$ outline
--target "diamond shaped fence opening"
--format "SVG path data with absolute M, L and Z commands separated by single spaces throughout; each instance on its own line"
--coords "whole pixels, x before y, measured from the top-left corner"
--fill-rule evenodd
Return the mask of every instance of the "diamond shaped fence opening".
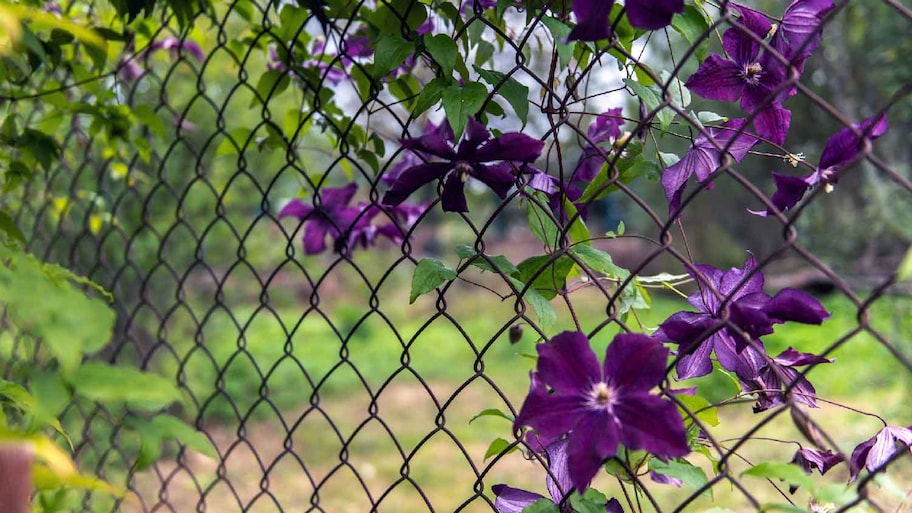
M 759 511 L 762 503 L 782 503 L 785 511 L 899 511 L 909 507 L 911 466 L 896 448 L 887 472 L 870 472 L 846 488 L 849 464 L 834 468 L 822 488 L 793 493 L 772 474 L 744 475 L 758 460 L 788 462 L 802 443 L 851 457 L 853 448 L 886 425 L 907 425 L 912 300 L 900 262 L 912 237 L 912 178 L 906 134 L 911 127 L 910 8 L 896 0 L 836 1 L 830 9 L 808 15 L 821 1 L 744 3 L 777 15 L 766 34 L 748 30 L 752 12 L 729 2 L 689 2 L 666 29 L 645 32 L 629 25 L 637 6 L 663 2 L 602 3 L 591 16 L 613 20 L 608 39 L 590 42 L 568 39 L 586 3 L 496 2 L 283 2 L 245 0 L 215 3 L 184 27 L 168 12 L 130 26 L 122 53 L 93 79 L 129 109 L 148 143 L 113 146 L 92 127 L 91 113 L 58 130 L 61 160 L 31 181 L 21 197 L 6 199 L 35 254 L 84 274 L 114 294 L 115 337 L 99 358 L 134 364 L 177 381 L 187 398 L 173 409 L 212 440 L 219 458 L 208 458 L 174 444 L 148 469 L 136 470 L 137 441 L 97 408 L 73 403 L 62 415 L 82 467 L 130 488 L 125 500 L 85 493 L 81 511 L 355 512 L 496 511 L 493 484 L 504 483 L 546 495 L 547 459 L 509 422 L 524 404 L 537 343 L 567 329 L 584 331 L 600 356 L 617 332 L 653 333 L 673 312 L 695 309 L 680 298 L 700 290 L 721 305 L 737 305 L 741 283 L 721 284 L 703 264 L 726 270 L 754 257 L 769 294 L 794 287 L 817 296 L 832 315 L 822 326 L 786 326 L 762 335 L 770 356 L 791 347 L 836 361 L 768 371 L 787 383 L 784 390 L 750 389 L 732 367 L 672 388 L 697 385 L 704 403 L 680 395 L 674 402 L 699 422 L 700 441 L 685 473 L 630 453 L 607 464 L 634 475 L 622 480 L 601 473 L 594 485 L 620 499 L 625 511 Z M 424 187 L 404 185 L 403 172 L 441 160 L 406 149 L 404 141 L 438 129 L 446 117 L 458 135 L 485 140 L 518 131 L 545 143 L 534 167 L 513 165 L 512 186 L 500 189 L 453 157 L 449 170 L 436 169 Z M 93 104 L 98 96 L 61 67 L 36 79 L 28 95 L 8 76 L 0 95 L 22 125 L 48 123 L 64 101 Z M 818 50 L 804 60 L 776 45 L 777 33 L 800 34 L 814 15 L 822 34 Z M 411 299 L 415 270 L 432 258 L 452 272 Z M 724 307 L 717 326 L 699 328 L 696 345 L 746 325 Z M 111 16 L 107 2 L 73 1 L 60 7 L 69 15 Z M 817 410 L 802 406 L 790 395 L 804 375 L 817 386 Z M 407 189 L 416 210 L 403 215 L 383 196 L 396 187 Z M 342 186 L 359 184 L 343 202 L 359 211 L 352 220 L 334 212 Z M 750 408 L 766 395 L 792 398 L 756 414 Z M 663 469 L 683 486 L 654 484 L 648 471 Z M 599 122 L 622 123 L 616 136 L 598 138 Z M 474 134 L 469 117 L 483 119 L 495 135 Z M 782 142 L 768 126 L 784 122 L 792 127 Z M 826 141 L 842 129 L 850 143 L 830 148 Z M 678 359 L 689 356 L 684 343 L 666 338 Z M 890 119 L 886 134 L 875 125 L 880 114 Z M 279 215 L 296 200 L 301 215 Z M 739 154 L 738 139 L 746 133 L 752 143 Z M 777 68 L 785 71 L 771 87 L 765 81 Z M 463 186 L 469 211 L 457 207 Z

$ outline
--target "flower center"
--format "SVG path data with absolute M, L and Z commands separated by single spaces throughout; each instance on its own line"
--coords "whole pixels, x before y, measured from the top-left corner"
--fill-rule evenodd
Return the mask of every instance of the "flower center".
M 590 405 L 595 409 L 602 409 L 609 408 L 613 405 L 615 397 L 615 391 L 604 382 L 597 382 L 590 391 Z
M 454 170 L 457 174 L 462 182 L 465 183 L 468 179 L 472 170 L 472 167 L 470 163 L 465 161 L 457 161 L 454 166 Z
M 741 78 L 750 85 L 754 86 L 758 84 L 760 80 L 762 73 L 762 66 L 756 62 L 745 66 L 741 74 Z

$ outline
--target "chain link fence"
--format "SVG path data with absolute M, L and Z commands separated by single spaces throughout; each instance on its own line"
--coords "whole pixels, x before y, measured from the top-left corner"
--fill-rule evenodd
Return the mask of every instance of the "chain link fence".
M 118 317 L 115 337 L 103 356 L 175 378 L 187 395 L 176 413 L 204 431 L 218 449 L 217 461 L 177 448 L 146 470 L 133 470 L 139 443 L 108 422 L 105 412 L 72 404 L 63 415 L 82 465 L 116 481 L 126 478 L 133 496 L 117 501 L 87 494 L 82 511 L 203 512 L 495 511 L 491 485 L 504 482 L 544 491 L 542 460 L 528 455 L 509 422 L 494 412 L 515 415 L 527 389 L 536 340 L 579 325 L 602 348 L 616 331 L 654 329 L 683 304 L 671 290 L 696 291 L 685 275 L 697 262 L 739 267 L 751 249 L 771 293 L 788 285 L 817 293 L 834 316 L 819 329 L 777 331 L 768 348 L 793 346 L 839 360 L 805 370 L 818 387 L 819 411 L 780 407 L 755 416 L 737 386 L 725 377 L 706 377 L 699 385 L 715 392 L 725 423 L 706 433 L 708 482 L 695 488 L 667 486 L 653 497 L 632 496 L 632 483 L 610 484 L 648 511 L 702 511 L 717 506 L 750 512 L 771 501 L 808 509 L 807 495 L 789 495 L 785 483 L 740 475 L 752 460 L 777 455 L 786 463 L 797 447 L 768 440 L 797 438 L 799 426 L 846 453 L 877 430 L 877 420 L 854 410 L 875 410 L 893 424 L 908 424 L 912 300 L 895 273 L 911 237 L 912 176 L 906 135 L 912 124 L 912 67 L 906 61 L 912 17 L 908 6 L 896 0 L 838 1 L 824 19 L 821 49 L 779 88 L 796 87 L 787 153 L 778 145 L 758 145 L 742 163 L 726 158 L 711 179 L 684 192 L 679 216 L 669 217 L 659 184 L 661 167 L 628 181 L 620 172 L 602 176 L 603 197 L 573 208 L 586 211 L 594 245 L 631 273 L 625 280 L 610 279 L 580 260 L 554 301 L 558 319 L 547 329 L 495 255 L 514 261 L 542 252 L 542 242 L 526 228 L 528 199 L 515 187 L 500 200 L 468 183 L 471 213 L 441 212 L 437 188 L 417 192 L 429 207 L 406 219 L 381 203 L 385 180 L 409 155 L 397 143 L 442 120 L 442 109 L 414 114 L 439 65 L 424 46 L 376 59 L 358 45 L 363 23 L 400 24 L 404 40 L 426 32 L 481 41 L 463 49 L 482 65 L 467 71 L 488 89 L 468 115 L 485 112 L 492 127 L 545 140 L 541 170 L 566 182 L 584 158 L 620 161 L 635 143 L 645 152 L 685 152 L 709 125 L 741 113 L 695 96 L 685 101 L 683 84 L 708 53 L 719 53 L 721 33 L 741 23 L 730 5 L 697 4 L 716 15 L 703 33 L 662 29 L 635 41 L 595 47 L 584 61 L 565 40 L 569 26 L 512 1 L 435 4 L 430 18 L 412 19 L 426 4 L 404 1 L 346 4 L 344 14 L 318 2 L 220 1 L 184 29 L 172 18 L 138 26 L 112 72 L 96 79 L 144 122 L 148 145 L 111 148 L 83 118 L 62 129 L 61 162 L 31 184 L 17 211 L 32 252 L 80 271 L 113 293 Z M 790 164 L 813 170 L 829 135 L 886 111 L 891 130 L 865 146 L 831 193 L 817 187 L 794 209 L 761 217 L 746 212 L 776 206 L 770 171 L 789 173 Z M 363 211 L 379 210 L 370 227 L 393 226 L 399 233 L 367 251 L 349 243 L 306 252 L 308 223 L 278 215 L 296 197 L 319 210 L 332 189 L 354 180 L 362 185 L 356 196 Z M 865 476 L 853 486 L 859 495 L 840 510 L 899 511 L 908 508 L 912 468 L 898 457 L 889 475 Z M 58 102 L 93 102 L 79 85 L 85 76 L 51 76 L 32 98 L 31 122 L 52 119 Z M 423 257 L 439 257 L 456 269 L 456 279 L 408 304 L 413 272 Z M 608 109 L 621 107 L 626 135 L 597 150 L 584 128 Z M 658 78 L 654 104 L 624 80 L 652 71 L 635 65 L 648 57 L 676 73 Z M 555 208 L 565 240 L 574 221 L 566 205 Z M 781 13 L 787 2 L 755 2 L 766 12 Z M 62 12 L 97 8 L 74 0 Z M 388 79 L 372 79 L 381 65 L 390 68 Z M 682 283 L 656 278 L 661 271 L 677 275 Z M 547 279 L 547 261 L 534 274 Z M 509 88 L 526 92 L 519 102 Z M 844 483 L 848 469 L 833 472 Z

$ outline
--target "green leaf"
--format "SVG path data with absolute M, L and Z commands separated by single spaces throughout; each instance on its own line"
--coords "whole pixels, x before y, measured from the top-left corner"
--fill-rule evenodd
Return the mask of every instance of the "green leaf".
M 173 381 L 154 374 L 146 373 L 131 367 L 110 365 L 97 362 L 86 362 L 78 368 L 70 381 L 77 394 L 93 401 L 104 403 L 126 403 L 132 407 L 149 411 L 159 410 L 182 399 L 180 393 Z
M 532 282 L 533 287 L 539 291 L 547 299 L 551 299 L 557 295 L 558 291 L 563 290 L 566 284 L 566 279 L 575 265 L 573 260 L 566 255 L 553 259 L 551 255 L 538 255 L 526 259 L 517 265 L 519 272 L 512 276 L 525 283 Z
M 485 454 L 484 459 L 485 461 L 491 457 L 503 453 L 508 454 L 516 450 L 516 446 L 511 446 L 510 442 L 507 441 L 502 438 L 497 438 L 490 444 Z
M 577 492 L 573 493 L 570 498 L 570 502 L 575 513 L 605 513 L 605 505 L 607 502 L 607 497 L 600 492 L 590 487 L 582 496 Z
M 0 211 L 0 229 L 7 234 L 7 236 L 18 241 L 24 245 L 26 244 L 26 239 L 24 235 L 15 223 L 11 216 L 6 211 Z
M 449 85 L 448 80 L 444 78 L 436 77 L 423 87 L 412 111 L 412 116 L 417 116 L 429 109 L 441 99 L 443 90 Z
M 133 111 L 137 119 L 143 123 L 149 130 L 153 134 L 161 138 L 165 138 L 167 135 L 167 130 L 165 124 L 154 110 L 149 105 L 137 105 Z
M 550 499 L 542 498 L 527 506 L 522 511 L 522 513 L 560 513 L 559 506 Z
M 672 20 L 672 27 L 683 36 L 686 41 L 692 46 L 697 45 L 695 53 L 699 62 L 702 62 L 706 57 L 709 47 L 709 38 L 704 37 L 709 31 L 710 27 L 708 21 L 700 9 L 692 5 L 687 5 L 682 13 L 676 14 Z
M 705 485 L 708 481 L 706 474 L 701 468 L 694 465 L 685 459 L 677 459 L 666 462 L 653 458 L 649 462 L 649 469 L 659 474 L 674 478 L 693 488 L 697 489 Z M 712 497 L 712 488 L 708 488 L 701 493 L 706 496 Z
M 490 70 L 483 69 L 476 65 L 474 68 L 481 78 L 493 87 L 497 87 L 496 92 L 508 101 L 513 108 L 516 115 L 522 122 L 522 126 L 526 126 L 529 107 L 529 88 L 511 77 L 505 79 L 506 75 L 502 73 Z
M 529 287 L 521 298 L 528 303 L 535 312 L 538 319 L 539 328 L 543 331 L 548 332 L 557 320 L 557 313 L 549 299 L 544 296 L 537 290 L 533 287 Z M 513 277 L 509 279 L 518 292 L 522 292 L 525 287 L 525 283 Z
M 476 68 L 490 60 L 494 53 L 495 49 L 494 45 L 486 41 L 480 41 L 476 48 L 474 62 Z
M 898 268 L 897 273 L 897 281 L 912 281 L 912 246 L 910 246 L 902 260 Z
M 148 420 L 136 417 L 128 419 L 128 426 L 134 429 L 139 433 L 141 440 L 140 456 L 136 463 L 137 469 L 143 470 L 160 458 L 163 441 L 176 441 L 188 448 L 194 450 L 212 458 L 217 458 L 218 454 L 216 449 L 205 434 L 173 416 L 165 414 L 160 414 Z
M 483 84 L 476 82 L 469 82 L 463 87 L 456 84 L 451 85 L 442 91 L 442 101 L 446 116 L 452 128 L 457 142 L 461 137 L 469 117 L 474 115 L 481 107 L 488 95 L 488 91 Z
M 445 34 L 437 34 L 425 39 L 425 45 L 428 51 L 437 63 L 441 66 L 444 77 L 450 77 L 456 64 L 457 59 L 459 55 L 458 47 L 451 37 Z
M 766 462 L 757 465 L 741 473 L 741 476 L 750 476 L 769 479 L 778 479 L 786 481 L 788 484 L 805 488 L 807 490 L 813 490 L 814 486 L 814 480 L 799 467 L 790 463 L 778 463 Z
M 487 259 L 478 254 L 472 246 L 466 245 L 456 245 L 456 252 L 461 260 L 467 260 L 472 259 L 470 265 L 486 271 L 508 275 L 518 272 L 517 267 L 510 262 L 504 255 L 485 255 Z M 488 260 L 492 261 L 489 264 Z
M 560 227 L 557 222 L 548 206 L 548 198 L 541 192 L 535 190 L 528 202 L 527 213 L 529 227 L 533 234 L 543 242 L 548 247 L 553 248 L 559 246 Z
M 414 303 L 418 297 L 436 288 L 449 280 L 455 279 L 457 275 L 455 271 L 445 266 L 441 261 L 431 258 L 423 258 L 416 267 L 412 279 L 410 298 L 410 304 Z
M 408 41 L 397 35 L 385 35 L 377 41 L 374 59 L 373 76 L 378 79 L 384 78 L 394 69 L 400 65 L 414 52 L 415 48 L 414 43 Z
M 514 420 L 512 416 L 510 416 L 498 409 L 490 408 L 491 409 L 486 409 L 480 412 L 470 419 L 470 424 L 479 418 L 489 416 L 493 416 L 502 418 L 512 423 Z
M 260 98 L 255 97 L 251 99 L 250 107 L 252 107 L 267 103 L 272 98 L 277 96 L 289 86 L 290 80 L 288 73 L 282 70 L 270 70 L 261 75 L 257 83 L 256 90 Z
M 559 56 L 560 62 L 562 68 L 566 67 L 573 55 L 573 48 L 572 44 L 564 43 L 572 30 L 571 27 L 556 18 L 549 16 L 544 16 L 541 20 L 551 33 Z
M 622 279 L 626 279 L 630 272 L 620 267 L 613 263 L 613 260 L 607 252 L 600 250 L 588 245 L 575 245 L 570 248 L 570 253 L 577 257 L 581 262 L 594 271 L 605 274 L 611 278 Z
M 573 242 L 578 244 L 587 245 L 591 245 L 591 233 L 582 216 L 578 215 L 578 211 L 572 201 L 565 197 L 564 200 L 564 207 L 567 217 L 573 220 L 568 230 L 568 234 Z

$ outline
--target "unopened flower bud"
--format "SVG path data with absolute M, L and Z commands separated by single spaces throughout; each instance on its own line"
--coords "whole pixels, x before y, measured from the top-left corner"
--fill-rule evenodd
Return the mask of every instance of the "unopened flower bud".
M 523 328 L 521 324 L 513 324 L 509 329 L 508 334 L 510 343 L 514 344 L 520 341 L 523 335 Z

